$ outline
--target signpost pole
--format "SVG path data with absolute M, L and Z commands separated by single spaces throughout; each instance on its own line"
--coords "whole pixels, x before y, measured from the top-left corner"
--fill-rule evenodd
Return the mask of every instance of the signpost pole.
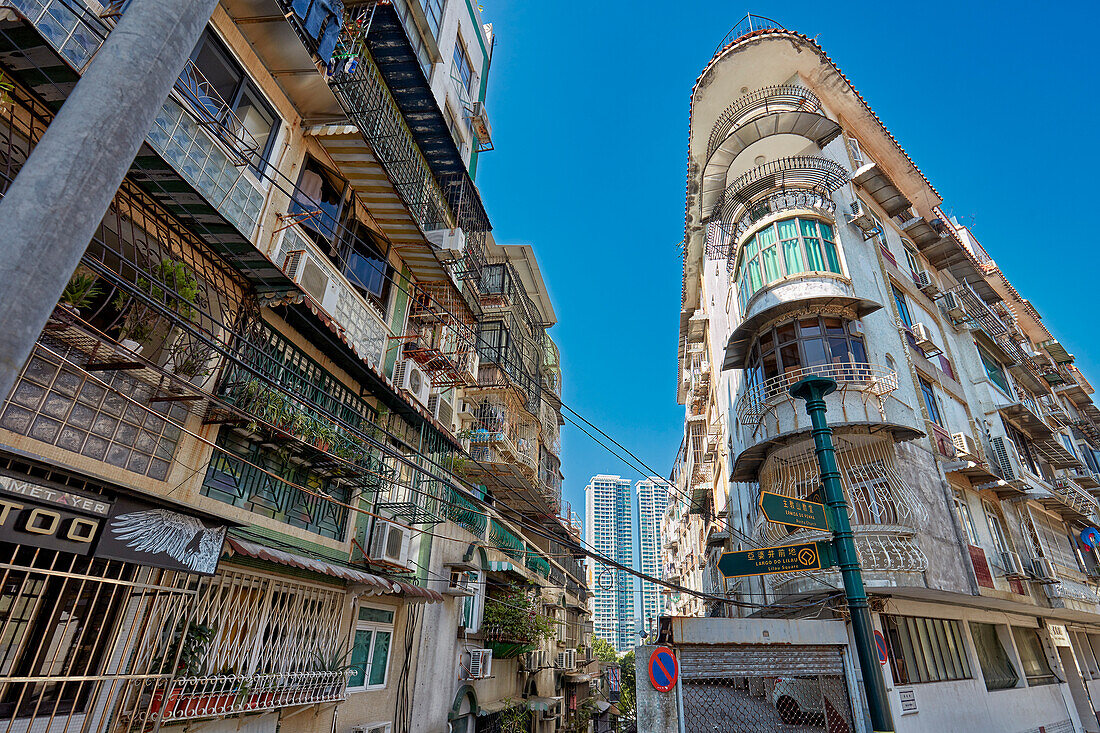
M 812 434 L 831 526 L 838 563 L 843 579 L 847 603 L 852 622 L 853 632 L 873 729 L 877 733 L 893 733 L 894 727 L 875 644 L 867 596 L 864 588 L 859 561 L 848 516 L 848 511 L 832 440 L 832 431 L 826 420 L 825 396 L 836 390 L 837 383 L 828 377 L 812 376 L 800 380 L 789 389 L 792 396 L 806 401 L 806 410 L 812 422 Z

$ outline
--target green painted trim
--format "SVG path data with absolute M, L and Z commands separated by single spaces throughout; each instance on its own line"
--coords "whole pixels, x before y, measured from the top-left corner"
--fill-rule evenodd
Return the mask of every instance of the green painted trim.
M 470 18 L 479 31 L 477 37 L 479 45 L 487 64 L 489 55 L 485 47 L 484 41 L 482 40 L 483 30 L 482 24 L 478 20 L 477 15 L 473 6 L 472 0 L 466 0 L 466 3 Z
M 480 709 L 475 688 L 470 685 L 463 685 L 457 693 L 448 715 L 448 721 L 453 720 L 458 717 L 458 711 L 460 710 L 463 699 L 468 695 L 472 700 L 471 711 L 475 716 L 480 713 Z

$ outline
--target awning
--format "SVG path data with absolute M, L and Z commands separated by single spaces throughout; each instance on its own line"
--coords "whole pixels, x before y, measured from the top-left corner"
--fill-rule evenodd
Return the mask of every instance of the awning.
M 361 583 L 372 589 L 374 595 L 390 594 L 407 596 L 417 600 L 428 602 L 440 602 L 445 599 L 440 593 L 408 583 L 383 577 L 346 566 L 314 558 L 309 558 L 231 537 L 227 541 L 231 554 L 235 552 L 249 557 L 279 564 L 308 570 L 332 577 L 337 577 L 352 583 Z
M 479 705 L 478 716 L 483 716 L 497 713 L 510 708 L 516 707 L 522 704 L 523 700 L 512 699 L 498 700 Z
M 563 697 L 559 696 L 557 697 L 532 697 L 527 699 L 528 708 L 533 711 L 546 711 L 558 705 L 563 701 Z
M 486 570 L 490 572 L 497 572 L 502 573 L 511 572 L 523 576 L 523 573 L 512 563 L 504 561 L 489 561 Z
M 606 712 L 612 705 L 608 702 L 600 700 L 595 701 L 595 709 L 600 713 Z

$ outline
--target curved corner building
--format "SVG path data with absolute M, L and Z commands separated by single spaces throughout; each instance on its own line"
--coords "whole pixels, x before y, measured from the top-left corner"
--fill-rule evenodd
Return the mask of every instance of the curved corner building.
M 692 91 L 687 175 L 679 398 L 686 408 L 684 440 L 673 478 L 678 490 L 665 514 L 665 576 L 685 585 L 765 605 L 803 603 L 809 618 L 844 604 L 839 573 L 830 570 L 723 580 L 715 566 L 721 551 L 783 546 L 827 538 L 829 533 L 769 523 L 758 510 L 761 490 L 804 499 L 821 485 L 807 414 L 787 389 L 805 375 L 828 375 L 839 387 L 826 401 L 865 582 L 891 654 L 887 681 L 897 716 L 897 690 L 926 681 L 955 685 L 972 708 L 961 712 L 925 695 L 919 716 L 898 724 L 898 730 L 961 730 L 971 714 L 981 730 L 1096 729 L 1100 702 L 1100 598 L 1096 595 L 1097 555 L 1079 536 L 1096 522 L 1097 413 L 1088 384 L 1031 306 L 1012 286 L 971 232 L 941 212 L 942 198 L 849 80 L 814 40 L 754 16 L 730 33 L 702 72 Z M 677 615 L 733 615 L 734 606 L 671 595 L 670 608 Z

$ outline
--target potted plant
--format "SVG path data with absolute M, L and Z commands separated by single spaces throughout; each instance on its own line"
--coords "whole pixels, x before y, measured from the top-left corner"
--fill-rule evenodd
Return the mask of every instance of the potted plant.
M 166 257 L 150 270 L 147 276 L 139 274 L 135 280 L 136 286 L 153 300 L 163 305 L 182 318 L 194 322 L 199 315 L 195 305 L 202 300 L 204 289 L 195 275 L 181 262 Z M 130 293 L 120 292 L 112 303 L 120 311 L 121 319 L 118 336 L 123 345 L 134 350 L 140 348 L 144 356 L 159 362 L 165 355 L 165 348 L 174 327 L 168 318 L 162 316 L 160 310 L 140 301 Z M 177 358 L 173 359 L 177 363 L 187 361 L 186 357 Z
M 494 650 L 494 656 L 501 658 L 513 658 L 537 647 L 539 642 L 554 637 L 554 628 L 549 619 L 537 612 L 537 605 L 530 592 L 524 588 L 514 584 L 490 592 L 485 607 L 483 627 L 488 646 Z
M 175 675 L 177 680 L 200 677 L 204 674 L 206 649 L 217 633 L 217 626 L 190 623 L 185 619 L 174 630 L 168 658 L 177 657 Z M 154 693 L 150 705 L 153 712 L 163 715 L 170 715 L 182 707 L 189 710 L 198 707 L 197 698 L 188 695 L 186 701 L 181 704 L 181 698 L 184 687 L 177 683 L 171 690 L 166 701 L 164 697 L 164 691 L 159 689 Z
M 98 283 L 98 276 L 90 270 L 84 267 L 78 267 L 65 286 L 58 305 L 70 312 L 75 316 L 79 316 L 81 310 L 102 293 L 101 289 Z

